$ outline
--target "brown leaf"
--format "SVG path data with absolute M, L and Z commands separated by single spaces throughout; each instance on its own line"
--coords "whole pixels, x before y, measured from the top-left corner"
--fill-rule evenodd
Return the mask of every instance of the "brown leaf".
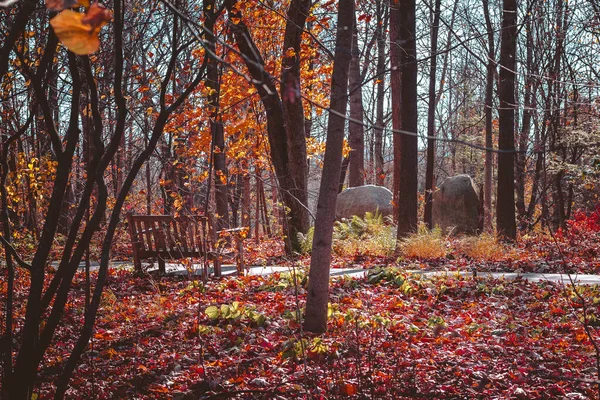
M 89 8 L 82 21 L 84 24 L 88 24 L 99 31 L 102 26 L 106 25 L 110 21 L 112 17 L 112 13 L 104 6 L 98 3 L 93 3 Z

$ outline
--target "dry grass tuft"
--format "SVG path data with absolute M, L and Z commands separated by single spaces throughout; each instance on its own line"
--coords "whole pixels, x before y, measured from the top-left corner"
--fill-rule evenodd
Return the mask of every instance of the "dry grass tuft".
M 443 234 L 441 229 L 436 227 L 430 231 L 424 224 L 420 224 L 416 233 L 409 236 L 400 242 L 400 250 L 403 256 L 409 258 L 428 259 L 445 257 L 449 251 L 446 238 Z
M 465 255 L 475 260 L 486 261 L 498 260 L 506 256 L 507 252 L 507 248 L 502 243 L 501 244 L 493 234 L 485 233 L 478 236 L 465 237 L 459 241 L 459 251 Z

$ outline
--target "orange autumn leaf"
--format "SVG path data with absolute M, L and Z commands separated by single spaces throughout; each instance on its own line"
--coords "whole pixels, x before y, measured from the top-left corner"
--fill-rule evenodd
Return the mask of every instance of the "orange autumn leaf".
M 101 5 L 95 2 L 88 10 L 86 14 L 82 14 L 71 10 L 64 10 L 49 21 L 57 36 L 69 50 L 78 55 L 85 55 L 93 53 L 99 49 L 100 43 L 98 36 L 100 30 L 111 18 L 111 12 Z

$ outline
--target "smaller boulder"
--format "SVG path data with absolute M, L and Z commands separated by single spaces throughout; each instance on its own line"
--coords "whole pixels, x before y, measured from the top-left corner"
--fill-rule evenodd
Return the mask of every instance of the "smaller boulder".
M 479 223 L 479 197 L 473 181 L 469 175 L 458 175 L 456 176 L 447 178 L 433 195 L 432 214 L 434 226 L 438 226 L 446 233 L 452 233 L 477 234 Z
M 366 185 L 348 188 L 338 194 L 336 206 L 336 219 L 351 218 L 355 215 L 363 218 L 367 212 L 373 213 L 377 212 L 381 215 L 385 216 L 392 215 L 393 211 L 392 202 L 392 192 L 385 187 L 373 185 Z

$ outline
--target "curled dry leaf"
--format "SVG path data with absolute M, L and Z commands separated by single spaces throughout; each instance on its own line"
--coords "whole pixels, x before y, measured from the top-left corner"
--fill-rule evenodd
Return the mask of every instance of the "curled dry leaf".
M 112 17 L 111 12 L 102 5 L 95 3 L 90 6 L 86 14 L 79 13 L 72 10 L 64 10 L 49 21 L 57 36 L 69 50 L 78 55 L 85 55 L 93 53 L 97 51 L 100 45 L 98 35 L 101 29 Z

